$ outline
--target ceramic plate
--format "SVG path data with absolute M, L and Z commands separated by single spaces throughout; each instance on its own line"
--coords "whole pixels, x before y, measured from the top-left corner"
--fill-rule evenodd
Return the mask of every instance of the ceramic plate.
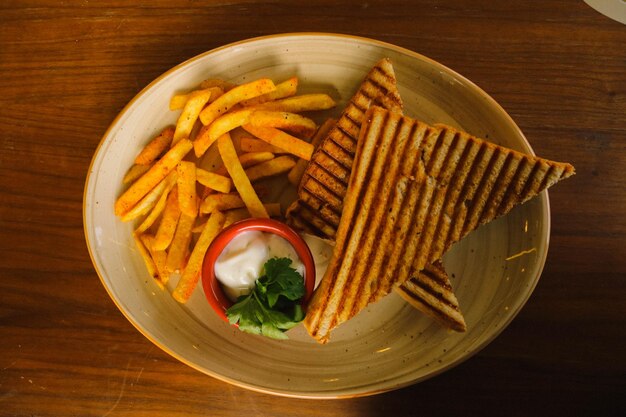
M 451 368 L 478 351 L 497 336 L 521 309 L 536 285 L 546 257 L 549 232 L 549 207 L 546 193 L 515 209 L 508 215 L 481 228 L 454 246 L 444 259 L 468 326 L 466 334 L 451 333 L 408 305 L 397 295 L 391 294 L 333 332 L 330 344 L 319 345 L 307 335 L 302 326 L 291 329 L 289 341 L 277 341 L 241 333 L 215 315 L 204 300 L 201 288 L 197 288 L 188 304 L 180 305 L 152 282 L 132 240 L 132 225 L 120 222 L 113 214 L 114 201 L 122 190 L 122 178 L 138 151 L 166 125 L 175 123 L 178 113 L 168 111 L 168 101 L 173 94 L 193 89 L 205 78 L 216 77 L 239 83 L 267 76 L 278 82 L 296 74 L 300 80 L 300 92 L 326 92 L 338 100 L 337 115 L 355 91 L 370 68 L 382 57 L 392 58 L 406 114 L 433 123 L 446 123 L 521 151 L 532 153 L 530 146 L 514 122 L 498 104 L 474 84 L 455 72 L 426 57 L 396 46 L 368 39 L 328 34 L 288 34 L 253 39 L 225 46 L 197 56 L 165 73 L 140 92 L 115 119 L 97 149 L 88 174 L 84 198 L 84 223 L 87 242 L 94 265 L 109 295 L 129 321 L 150 340 L 168 353 L 198 370 L 221 380 L 254 390 L 281 395 L 314 398 L 348 397 L 374 394 L 416 383 Z

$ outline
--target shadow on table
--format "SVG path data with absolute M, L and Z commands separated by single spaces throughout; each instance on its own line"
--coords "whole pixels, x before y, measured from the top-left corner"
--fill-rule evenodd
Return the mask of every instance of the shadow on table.
M 418 384 L 378 395 L 351 400 L 358 411 L 354 414 L 363 417 L 420 416 L 430 417 L 447 416 L 537 416 L 603 416 L 626 415 L 626 401 L 623 396 L 624 385 L 611 378 L 594 383 L 583 375 L 572 375 L 573 379 L 580 378 L 580 383 L 573 392 L 571 384 L 566 390 L 557 383 L 564 377 L 551 372 L 549 365 L 540 369 L 529 369 L 521 360 L 517 363 L 503 359 L 502 366 L 494 366 L 494 357 L 488 361 L 476 357 L 450 371 Z

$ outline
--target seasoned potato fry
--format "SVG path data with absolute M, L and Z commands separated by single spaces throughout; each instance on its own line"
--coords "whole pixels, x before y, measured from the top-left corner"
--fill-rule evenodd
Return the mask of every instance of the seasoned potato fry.
M 251 152 L 239 155 L 239 160 L 241 164 L 244 169 L 272 159 L 276 156 L 270 152 Z M 222 166 L 214 172 L 217 174 L 227 176 L 228 172 L 225 166 Z
M 248 153 L 254 153 L 267 152 L 275 154 L 279 154 L 288 153 L 288 152 L 282 149 L 268 143 L 260 139 L 253 138 L 247 137 L 241 138 L 240 144 L 242 151 Z
M 270 152 L 250 152 L 248 153 L 244 153 L 239 156 L 239 160 L 241 164 L 244 169 L 251 167 L 263 162 L 268 161 L 274 158 L 276 156 Z
M 178 189 L 176 184 L 168 196 L 161 220 L 153 242 L 153 250 L 159 250 L 163 251 L 167 249 L 171 242 L 175 232 L 181 213 L 178 201 Z
M 157 203 L 161 195 L 167 190 L 171 189 L 171 187 L 176 181 L 176 172 L 173 171 L 149 192 L 131 209 L 121 216 L 122 222 L 127 222 L 148 213 Z
M 168 250 L 165 269 L 169 276 L 176 271 L 182 269 L 185 261 L 185 257 L 188 251 L 192 236 L 192 230 L 196 217 L 188 216 L 182 212 L 175 232 L 175 233 Z
M 176 110 L 183 109 L 185 105 L 189 99 L 192 93 L 185 94 L 176 94 L 171 97 L 169 105 L 169 110 Z M 200 89 L 208 89 L 211 91 L 211 95 L 208 102 L 212 102 L 224 93 L 224 90 L 218 86 L 212 86 L 202 87 L 201 85 Z
M 239 127 L 238 127 L 229 132 L 230 136 L 234 146 L 238 155 L 242 154 L 243 152 L 240 145 L 241 139 L 244 137 L 248 137 L 250 136 L 248 132 L 246 132 L 243 128 Z
M 269 127 L 258 127 L 248 124 L 243 126 L 245 130 L 257 137 L 292 154 L 308 161 L 311 158 L 314 148 L 311 144 L 295 137 L 275 128 Z
M 204 125 L 208 125 L 220 116 L 224 114 L 236 104 L 240 102 L 275 90 L 276 88 L 273 82 L 270 79 L 265 78 L 237 86 L 225 93 L 201 111 L 199 118 Z
M 218 169 L 223 166 L 223 164 L 216 142 L 210 146 L 203 156 L 203 157 L 198 160 L 197 166 L 210 172 L 214 172 Z
M 150 212 L 143 221 L 135 230 L 136 233 L 142 234 L 151 227 L 164 210 L 167 202 L 167 199 L 171 191 L 176 185 L 176 178 L 172 178 L 167 185 L 164 191 L 160 196 L 158 200 L 155 205 Z M 173 171 L 166 179 L 175 174 L 178 175 Z
M 147 194 L 161 181 L 171 172 L 193 147 L 192 142 L 186 139 L 182 139 L 174 146 L 141 177 L 134 182 L 118 199 L 115 204 L 115 214 L 121 216 L 128 212 L 131 208 Z
M 143 259 L 147 269 L 149 273 L 154 279 L 158 286 L 163 289 L 164 287 L 160 279 L 158 271 L 154 261 L 152 257 L 147 248 L 142 240 L 141 236 L 136 233 L 133 233 L 133 238 L 140 254 Z
M 167 127 L 157 136 L 147 144 L 137 156 L 135 159 L 135 164 L 144 165 L 150 165 L 164 152 L 169 148 L 172 142 L 174 133 L 174 128 L 170 127 Z
M 189 94 L 176 94 L 171 97 L 169 104 L 169 109 L 173 111 L 174 110 L 178 110 L 184 108 L 184 107 L 187 102 L 189 98 Z
M 178 176 L 177 180 L 179 205 L 182 213 L 192 217 L 196 217 L 198 209 L 196 189 L 196 167 L 194 163 L 187 161 L 181 161 L 178 165 L 177 170 Z
M 292 77 L 276 85 L 276 89 L 273 91 L 251 99 L 242 101 L 240 105 L 247 106 L 252 106 L 260 104 L 268 101 L 275 100 L 295 95 L 297 91 L 298 83 L 298 77 Z
M 210 78 L 205 80 L 201 82 L 200 87 L 203 89 L 215 87 L 219 88 L 224 92 L 228 91 L 237 86 L 237 85 L 228 81 L 221 79 L 214 78 Z
M 200 213 L 206 214 L 207 213 L 211 213 L 215 211 L 223 211 L 238 208 L 245 207 L 245 203 L 239 194 L 237 193 L 219 194 L 215 193 L 207 196 L 203 201 L 200 206 Z
M 211 124 L 202 127 L 202 128 L 194 140 L 194 150 L 196 154 L 199 157 L 205 153 L 209 146 L 213 144 L 220 136 L 242 125 L 248 123 L 249 116 L 255 111 L 252 109 L 243 109 L 241 110 L 231 111 L 214 120 Z
M 189 137 L 196 121 L 198 118 L 200 113 L 211 97 L 212 91 L 211 89 L 205 89 L 203 90 L 198 90 L 191 93 L 178 119 L 173 139 L 173 144 L 176 144 L 180 139 Z
M 245 172 L 250 181 L 253 182 L 264 178 L 282 174 L 291 170 L 296 163 L 292 157 L 285 155 L 253 166 L 245 170 Z
M 307 94 L 303 95 L 295 96 L 273 101 L 266 102 L 254 107 L 258 110 L 287 111 L 285 112 L 299 113 L 305 111 L 327 110 L 333 107 L 337 104 L 328 94 Z
M 303 159 L 299 159 L 296 164 L 289 172 L 287 176 L 290 183 L 296 186 L 298 186 L 306 168 L 309 162 Z M 311 140 L 311 144 L 316 148 L 317 148 L 322 139 L 326 137 L 337 121 L 333 119 L 327 119 L 319 128 Z
M 167 255 L 165 251 L 154 251 L 152 248 L 154 240 L 154 236 L 147 234 L 140 234 L 139 236 L 143 244 L 148 251 L 149 255 L 152 259 L 156 271 L 156 275 L 152 275 L 155 279 L 158 286 L 162 289 L 164 289 L 164 285 L 168 283 L 169 277 L 165 270 L 165 264 Z M 137 235 L 136 231 L 134 235 Z
M 314 134 L 317 129 L 317 125 L 313 120 L 295 113 L 279 111 L 256 110 L 249 115 L 249 124 L 256 127 L 273 127 L 291 132 L 300 137 L 310 138 Z
M 207 171 L 197 167 L 196 172 L 196 178 L 198 182 L 206 187 L 210 188 L 216 191 L 224 193 L 229 193 L 231 189 L 232 185 L 231 179 L 225 176 L 212 172 Z
M 186 266 L 176 287 L 172 294 L 175 299 L 179 302 L 184 303 L 189 299 L 198 282 L 205 254 L 209 246 L 215 237 L 221 230 L 226 217 L 220 211 L 215 211 L 210 216 L 192 251 Z
M 218 147 L 224 163 L 236 189 L 253 217 L 260 217 L 269 218 L 269 216 L 246 174 L 239 160 L 229 135 L 225 134 L 218 139 Z
M 125 184 L 129 184 L 135 181 L 150 169 L 152 165 L 143 165 L 133 164 L 127 172 L 123 178 L 122 183 Z

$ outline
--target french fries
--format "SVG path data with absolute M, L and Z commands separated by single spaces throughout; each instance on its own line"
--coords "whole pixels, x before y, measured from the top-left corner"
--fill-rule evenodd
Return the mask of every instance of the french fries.
M 123 184 L 131 184 L 145 173 L 151 168 L 151 165 L 144 165 L 134 164 L 126 173 L 122 181 Z
M 196 178 L 199 183 L 213 190 L 218 191 L 224 193 L 229 193 L 232 186 L 232 182 L 229 178 L 222 175 L 199 168 L 196 168 Z
M 208 125 L 219 116 L 224 114 L 236 104 L 240 102 L 275 90 L 276 88 L 273 82 L 270 79 L 264 78 L 235 87 L 225 93 L 207 107 L 203 109 L 199 116 L 201 121 L 204 125 Z
M 171 172 L 193 147 L 192 142 L 186 139 L 182 139 L 174 146 L 157 162 L 144 174 L 131 185 L 118 199 L 115 204 L 115 215 L 120 216 L 125 214 Z
M 255 110 L 248 117 L 250 125 L 256 127 L 273 127 L 286 130 L 300 136 L 308 138 L 312 136 L 317 129 L 317 125 L 313 120 L 295 113 L 280 111 Z M 242 124 L 247 122 L 242 120 Z
M 307 94 L 303 95 L 290 97 L 279 100 L 267 102 L 256 106 L 257 109 L 262 110 L 282 111 L 295 113 L 299 113 L 305 111 L 311 111 L 324 110 L 332 108 L 337 104 L 328 94 Z
M 264 78 L 238 85 L 219 79 L 207 79 L 195 90 L 170 97 L 169 109 L 181 111 L 174 126 L 166 127 L 148 142 L 136 156 L 131 167 L 124 176 L 123 183 L 128 187 L 115 201 L 114 212 L 123 221 L 138 220 L 132 236 L 149 273 L 160 288 L 165 289 L 172 276 L 179 272 L 180 278 L 172 290 L 172 297 L 183 304 L 187 301 L 197 286 L 205 253 L 216 235 L 231 223 L 250 217 L 282 217 L 281 204 L 261 202 L 274 185 L 257 182 L 266 178 L 291 173 L 284 183 L 294 182 L 313 152 L 314 146 L 303 139 L 313 138 L 314 144 L 327 124 L 318 129 L 313 119 L 303 116 L 299 112 L 332 108 L 336 103 L 326 94 L 297 95 L 298 77 L 292 77 L 276 85 L 270 79 Z
M 248 124 L 243 126 L 244 129 L 253 135 L 292 154 L 308 161 L 311 158 L 314 148 L 311 144 L 295 137 L 287 133 L 272 127 L 259 127 Z
M 171 190 L 176 186 L 176 178 L 172 178 L 166 186 L 165 189 L 152 209 L 149 214 L 139 226 L 135 230 L 136 233 L 142 233 L 149 229 L 153 225 L 157 218 L 161 215 L 164 210 L 167 203 L 167 199 L 170 194 Z M 173 172 L 169 174 L 171 176 L 175 173 Z
M 142 165 L 150 165 L 165 151 L 170 147 L 174 136 L 174 129 L 171 127 L 167 127 L 157 136 L 142 149 L 135 159 L 135 164 Z
M 176 110 L 184 108 L 185 105 L 189 98 L 189 94 L 177 94 L 173 96 L 172 96 L 169 103 L 169 109 L 172 110 Z
M 253 138 L 247 137 L 241 138 L 240 144 L 242 151 L 247 153 L 254 152 L 266 152 L 275 154 L 288 153 L 288 152 L 282 149 L 268 143 L 260 139 Z
M 196 190 L 196 167 L 194 163 L 186 161 L 181 161 L 178 165 L 177 170 L 178 176 L 177 180 L 179 205 L 182 213 L 190 217 L 197 217 L 198 208 Z
M 243 110 L 234 111 L 227 113 L 213 121 L 211 124 L 204 126 L 200 131 L 194 142 L 194 149 L 197 157 L 201 156 L 219 137 L 244 124 L 247 123 L 250 116 L 254 111 L 253 109 L 241 109 Z
M 184 303 L 188 300 L 192 293 L 198 282 L 205 254 L 209 246 L 215 237 L 221 230 L 225 220 L 225 216 L 220 211 L 216 211 L 211 214 L 192 251 L 186 266 L 176 287 L 172 294 L 177 301 Z
M 261 202 L 245 172 L 239 160 L 229 135 L 225 134 L 218 139 L 218 148 L 223 161 L 236 189 L 239 193 L 243 201 L 253 217 L 258 217 L 269 218 L 269 215 Z
M 183 109 L 190 98 L 192 93 L 186 94 L 176 94 L 170 99 L 169 108 L 170 110 L 174 110 Z M 219 86 L 208 85 L 204 88 L 201 84 L 200 89 L 206 89 L 210 90 L 211 94 L 209 102 L 213 101 L 223 94 L 224 90 Z
M 196 218 L 189 216 L 183 213 L 181 213 L 174 235 L 168 250 L 166 261 L 165 269 L 168 275 L 169 275 L 184 268 L 184 262 L 188 251 L 192 236 L 192 229 Z
M 237 208 L 245 207 L 245 204 L 239 193 L 229 193 L 227 194 L 209 194 L 203 201 L 200 206 L 200 213 L 203 214 L 211 213 L 215 211 L 224 211 Z
M 178 189 L 176 185 L 174 187 L 168 196 L 161 221 L 157 230 L 153 244 L 153 249 L 163 251 L 168 248 L 173 238 L 181 213 L 178 198 Z
M 156 272 L 157 276 L 154 276 L 158 286 L 163 289 L 165 285 L 169 281 L 169 276 L 165 269 L 166 257 L 167 255 L 165 251 L 159 251 L 153 249 L 154 236 L 146 233 L 144 234 L 140 234 L 139 237 L 145 248 L 152 259 Z M 135 232 L 135 236 L 139 233 Z
M 209 100 L 212 93 L 212 89 L 205 89 L 192 92 L 189 97 L 177 122 L 175 132 L 174 131 L 173 143 L 176 144 L 180 139 L 189 137 L 198 117 L 204 106 Z
M 248 153 L 244 153 L 239 156 L 239 160 L 241 164 L 244 169 L 258 164 L 272 159 L 274 158 L 274 154 L 270 152 L 250 152 Z
M 288 172 L 295 166 L 296 162 L 291 156 L 284 155 L 253 166 L 245 170 L 245 174 L 252 183 L 261 179 L 282 174 Z
M 164 288 L 162 283 L 155 263 L 153 259 L 142 238 L 142 236 L 136 233 L 133 233 L 133 238 L 140 254 L 143 260 L 150 275 L 152 276 L 159 287 Z
M 121 216 L 122 222 L 127 222 L 148 213 L 156 204 L 162 194 L 167 191 L 168 192 L 171 188 L 176 180 L 176 172 L 173 171 L 147 194 L 131 209 Z
M 295 95 L 297 91 L 298 83 L 298 77 L 292 77 L 287 80 L 276 85 L 276 89 L 273 91 L 254 98 L 242 101 L 240 105 L 247 106 L 254 106 L 263 103 Z
M 200 87 L 201 89 L 212 88 L 216 87 L 220 89 L 224 92 L 228 91 L 237 86 L 235 84 L 222 79 L 214 78 L 210 78 L 201 82 Z

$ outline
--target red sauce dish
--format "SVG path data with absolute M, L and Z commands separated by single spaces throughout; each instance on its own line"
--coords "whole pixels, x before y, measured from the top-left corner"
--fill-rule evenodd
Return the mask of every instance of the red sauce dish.
M 240 221 L 232 224 L 219 233 L 209 247 L 205 256 L 202 269 L 202 284 L 205 295 L 210 305 L 221 318 L 227 321 L 226 310 L 234 304 L 225 294 L 220 283 L 215 274 L 214 266 L 219 256 L 234 237 L 243 232 L 250 231 L 258 231 L 275 234 L 285 239 L 291 244 L 304 266 L 305 295 L 302 302 L 302 307 L 306 312 L 306 306 L 313 293 L 316 279 L 314 258 L 307 244 L 298 233 L 286 224 L 272 219 L 254 218 Z

